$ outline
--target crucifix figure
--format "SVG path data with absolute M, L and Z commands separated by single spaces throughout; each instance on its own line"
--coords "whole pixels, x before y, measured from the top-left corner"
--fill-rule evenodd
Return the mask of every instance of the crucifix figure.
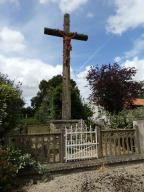
M 51 35 L 59 37 L 63 37 L 63 86 L 62 103 L 62 119 L 65 120 L 70 120 L 71 118 L 71 93 L 70 76 L 70 52 L 72 48 L 71 45 L 71 39 L 81 40 L 86 41 L 88 38 L 88 36 L 83 34 L 73 33 L 75 32 L 70 32 L 70 18 L 69 14 L 65 14 L 64 17 L 64 28 L 63 32 L 62 30 L 48 28 L 44 28 L 44 34 Z

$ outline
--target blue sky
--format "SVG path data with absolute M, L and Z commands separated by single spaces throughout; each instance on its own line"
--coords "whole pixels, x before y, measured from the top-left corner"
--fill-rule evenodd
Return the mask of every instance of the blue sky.
M 38 84 L 43 79 L 49 80 L 53 76 L 62 73 L 62 57 L 63 43 L 62 38 L 55 37 L 44 35 L 43 32 L 44 27 L 56 28 L 63 29 L 63 16 L 66 11 L 71 14 L 71 31 L 88 34 L 89 38 L 87 42 L 72 40 L 71 65 L 71 76 L 77 83 L 83 97 L 87 98 L 90 92 L 87 86 L 85 78 L 90 65 L 99 65 L 116 61 L 127 67 L 135 67 L 138 71 L 136 77 L 137 80 L 144 80 L 144 34 L 143 30 L 144 26 L 144 13 L 143 9 L 144 5 L 144 0 L 0 0 L 0 73 L 8 74 L 11 79 L 15 79 L 16 82 L 21 81 L 22 83 L 23 96 L 28 104 L 31 97 L 35 96 L 38 90 Z

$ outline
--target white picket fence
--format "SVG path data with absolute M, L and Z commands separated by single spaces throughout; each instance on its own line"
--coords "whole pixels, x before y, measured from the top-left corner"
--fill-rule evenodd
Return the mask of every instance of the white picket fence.
M 76 124 L 76 127 L 66 128 L 65 126 L 65 160 L 66 162 L 69 161 L 79 160 L 86 159 L 98 158 L 98 150 L 97 133 L 97 129 L 93 130 L 92 130 L 91 126 L 89 129 L 80 127 L 79 128 Z

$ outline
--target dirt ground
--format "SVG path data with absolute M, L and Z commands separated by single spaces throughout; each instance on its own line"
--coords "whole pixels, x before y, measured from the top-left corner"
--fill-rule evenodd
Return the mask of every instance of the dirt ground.
M 35 185 L 32 185 L 25 187 L 26 192 L 144 192 L 144 163 L 138 163 L 140 164 L 126 165 L 115 167 L 108 167 L 102 166 L 100 169 L 96 170 L 82 172 L 69 174 L 54 176 L 53 180 L 52 180 L 48 182 L 42 182 Z

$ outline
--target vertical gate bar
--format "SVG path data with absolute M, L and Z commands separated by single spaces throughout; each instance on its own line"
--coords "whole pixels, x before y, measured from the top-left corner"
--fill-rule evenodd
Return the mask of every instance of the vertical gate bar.
M 70 140 L 66 141 L 68 142 L 68 150 L 67 152 L 68 160 L 72 159 L 71 158 L 71 154 L 70 153 L 71 149 Z
M 87 139 L 88 131 L 86 127 L 86 144 L 88 142 Z
M 92 128 L 90 124 L 90 142 L 92 145 Z M 92 157 L 92 146 L 91 144 L 90 151 L 90 157 Z
M 92 154 L 91 152 L 93 158 L 93 153 L 94 147 L 93 142 L 94 144 L 93 135 L 93 130 L 92 133 Z
M 86 145 L 88 142 L 87 138 L 88 134 L 88 131 L 86 127 L 86 139 L 85 137 L 86 141 Z M 85 157 L 89 156 L 87 154 L 87 146 L 85 146 Z
M 81 134 L 80 145 L 80 160 L 82 157 L 82 128 L 81 126 L 80 136 Z

